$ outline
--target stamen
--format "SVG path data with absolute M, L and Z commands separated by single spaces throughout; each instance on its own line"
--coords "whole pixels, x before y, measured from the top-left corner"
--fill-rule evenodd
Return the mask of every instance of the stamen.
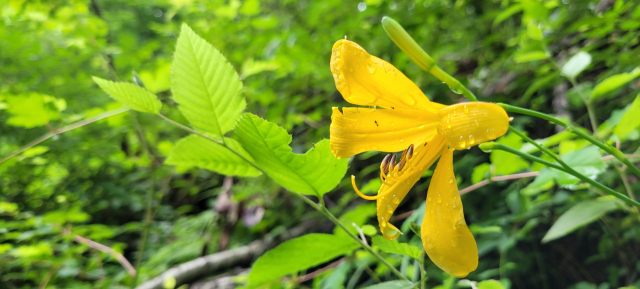
M 385 182 L 386 180 L 386 174 L 385 176 L 384 172 L 381 171 L 380 174 L 380 178 L 382 182 Z
M 388 171 L 389 159 L 391 158 L 391 154 L 387 154 L 382 161 L 380 167 L 381 170 L 385 175 Z
M 410 160 L 412 158 L 413 154 L 413 149 L 414 147 L 412 143 L 408 148 L 407 151 L 407 160 Z
M 405 165 L 407 161 L 406 162 L 406 158 L 403 158 L 400 163 L 398 167 L 398 171 L 401 171 Z
M 355 176 L 351 176 L 352 185 L 357 194 L 362 198 L 366 200 L 377 200 L 388 195 L 389 194 L 402 182 L 399 181 L 397 182 L 390 188 L 385 192 L 382 193 L 375 196 L 368 196 L 363 194 L 357 187 L 355 181 Z
M 395 167 L 396 163 L 396 156 L 394 153 L 391 158 L 389 167 L 390 167 L 392 171 L 394 167 Z

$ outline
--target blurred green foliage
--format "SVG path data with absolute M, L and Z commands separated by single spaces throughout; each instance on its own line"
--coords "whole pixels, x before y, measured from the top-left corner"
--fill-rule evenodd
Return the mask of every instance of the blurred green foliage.
M 243 80 L 247 110 L 285 128 L 292 136 L 292 150 L 300 154 L 329 135 L 331 106 L 346 106 L 334 84 L 328 65 L 332 44 L 345 36 L 399 68 L 436 102 L 447 104 L 463 101 L 462 97 L 417 67 L 386 36 L 379 23 L 384 14 L 397 19 L 442 68 L 458 78 L 483 101 L 504 102 L 567 118 L 588 129 L 597 126 L 596 136 L 634 155 L 640 143 L 637 118 L 638 73 L 640 64 L 640 5 L 632 1 L 557 1 L 553 0 L 451 1 L 280 1 L 104 0 L 82 1 L 70 0 L 34 1 L 0 1 L 0 159 L 41 136 L 72 123 L 121 107 L 92 81 L 91 76 L 131 82 L 135 74 L 163 103 L 162 113 L 180 122 L 187 123 L 170 96 L 170 64 L 182 22 L 188 24 L 229 60 Z M 265 176 L 233 179 L 232 195 L 224 194 L 224 176 L 203 169 L 167 166 L 162 163 L 184 132 L 150 115 L 129 111 L 56 136 L 0 164 L 0 288 L 127 288 L 156 276 L 174 265 L 273 235 L 319 214 Z M 506 288 L 613 288 L 640 285 L 640 230 L 638 212 L 616 206 L 608 201 L 594 201 L 599 193 L 569 176 L 497 150 L 488 155 L 475 148 L 457 153 L 455 167 L 460 189 L 492 176 L 539 170 L 538 177 L 493 182 L 463 197 L 467 221 L 479 244 L 480 268 L 460 282 L 428 264 L 429 285 L 437 288 L 466 287 L 493 288 L 495 278 Z M 593 146 L 544 121 L 517 115 L 511 123 L 551 148 L 576 169 L 621 192 L 640 190 L 639 181 Z M 272 287 L 352 288 L 394 279 L 386 267 L 359 250 L 344 263 L 299 286 L 293 278 Z M 371 205 L 362 205 L 346 178 L 324 198 L 333 213 L 362 227 L 375 224 Z M 402 243 L 421 244 L 408 224 L 420 221 L 428 179 L 422 179 L 397 211 L 417 210 L 404 221 Z M 362 190 L 374 190 L 381 153 L 360 154 L 347 173 L 372 179 Z M 120 251 L 139 271 L 133 279 L 114 257 L 74 241 L 76 234 Z M 387 253 L 388 260 L 415 281 L 417 264 L 409 257 Z M 508 134 L 497 142 L 528 152 L 535 152 L 535 148 Z M 575 212 L 584 207 L 593 211 L 591 223 Z M 540 244 L 553 226 L 557 239 Z

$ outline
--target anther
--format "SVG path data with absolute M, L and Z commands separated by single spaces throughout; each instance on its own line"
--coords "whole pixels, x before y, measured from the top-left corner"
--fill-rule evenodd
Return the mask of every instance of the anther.
M 403 158 L 400 162 L 399 166 L 398 167 L 398 171 L 401 171 L 402 170 L 406 163 L 406 158 Z
M 387 154 L 383 159 L 380 166 L 381 171 L 385 174 L 388 172 L 388 168 L 390 157 L 391 159 L 391 154 Z
M 413 154 L 413 147 L 414 147 L 412 143 L 408 148 L 407 151 L 407 160 L 410 160 L 412 158 Z
M 389 167 L 392 169 L 395 167 L 396 163 L 396 156 L 397 155 L 393 154 L 390 161 Z

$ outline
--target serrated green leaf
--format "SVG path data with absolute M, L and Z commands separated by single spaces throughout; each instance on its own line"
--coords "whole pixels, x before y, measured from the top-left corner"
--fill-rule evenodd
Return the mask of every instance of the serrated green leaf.
M 177 43 L 171 68 L 173 98 L 179 105 L 182 112 L 196 130 L 219 139 L 227 132 L 231 131 L 240 117 L 246 105 L 245 100 L 241 93 L 242 89 L 242 84 L 238 75 L 232 66 L 222 54 L 185 24 L 183 24 Z
M 562 74 L 570 78 L 574 78 L 586 68 L 591 62 L 592 58 L 590 54 L 586 52 L 582 51 L 575 55 L 565 63 L 561 70 Z
M 374 236 L 372 239 L 373 246 L 377 246 L 383 251 L 390 253 L 399 254 L 411 257 L 417 260 L 420 259 L 421 251 L 418 247 L 410 245 L 405 243 L 401 243 L 395 240 L 392 241 L 388 240 L 381 236 Z
M 321 196 L 335 187 L 345 174 L 348 163 L 347 159 L 336 160 L 330 151 L 329 140 L 323 140 L 315 145 L 311 150 L 302 155 L 293 153 L 289 144 L 292 139 L 285 129 L 249 113 L 245 113 L 243 118 L 239 122 L 234 135 L 234 139 L 238 140 L 254 160 L 256 165 L 280 185 L 293 192 L 309 195 Z
M 112 97 L 130 107 L 134 110 L 154 114 L 158 114 L 162 106 L 162 104 L 154 94 L 139 86 L 131 83 L 119 82 L 115 82 L 103 79 L 93 76 L 93 80 L 106 92 Z
M 616 126 L 613 133 L 621 138 L 623 138 L 628 135 L 631 131 L 640 126 L 640 117 L 638 117 L 640 114 L 640 94 L 639 94 L 626 112 L 622 117 L 620 121 Z
M 375 285 L 364 287 L 361 289 L 408 289 L 415 288 L 417 284 L 408 281 L 402 280 L 396 280 L 394 281 L 389 281 L 380 283 Z
M 628 73 L 624 73 L 611 76 L 607 78 L 597 85 L 593 90 L 591 97 L 594 100 L 599 99 L 608 92 L 612 91 L 624 85 L 634 79 L 640 76 L 640 67 L 637 67 L 632 71 Z
M 223 146 L 197 135 L 191 135 L 180 140 L 175 146 L 165 161 L 166 164 L 187 167 L 197 167 L 210 170 L 225 175 L 232 176 L 255 177 L 262 173 L 252 165 L 235 154 L 235 153 Z M 252 160 L 251 156 L 233 139 L 225 138 L 225 142 L 235 151 L 238 152 L 250 161 Z
M 574 231 L 579 228 L 589 224 L 597 220 L 602 216 L 614 210 L 623 209 L 620 205 L 620 201 L 611 196 L 581 202 L 572 207 L 560 216 L 556 222 L 552 226 L 543 238 L 541 242 L 544 243 L 560 238 Z
M 328 234 L 308 234 L 285 242 L 261 256 L 253 265 L 248 278 L 248 287 L 253 288 L 286 275 L 294 273 L 319 265 L 339 256 L 347 254 L 358 248 L 360 246 L 350 238 L 343 238 Z

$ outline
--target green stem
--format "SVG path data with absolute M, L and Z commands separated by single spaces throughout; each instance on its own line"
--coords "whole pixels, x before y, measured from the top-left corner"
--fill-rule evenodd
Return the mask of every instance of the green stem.
M 597 140 L 590 135 L 567 123 L 559 119 L 549 115 L 535 111 L 514 106 L 502 103 L 498 103 L 499 106 L 503 107 L 506 111 L 529 115 L 544 119 L 564 127 L 569 131 L 579 136 L 597 146 L 606 152 L 612 155 L 617 159 L 624 164 L 638 176 L 640 177 L 640 170 L 632 163 L 629 160 L 621 151 L 614 147 L 610 145 L 601 142 Z
M 355 235 L 327 209 L 321 196 L 319 199 L 320 204 L 316 203 L 302 194 L 291 192 L 296 196 L 331 220 L 336 226 L 338 226 L 344 230 L 348 236 L 358 243 L 361 247 L 371 254 L 390 269 L 395 275 L 404 280 L 409 281 L 407 277 L 402 274 L 384 258 L 373 250 L 370 246 L 364 243 L 360 238 Z M 220 144 L 228 149 L 239 157 L 259 170 L 264 174 L 268 176 L 265 171 L 228 146 L 222 141 L 214 139 L 179 123 L 172 120 L 161 114 L 158 115 L 176 127 L 177 127 L 205 138 L 210 141 Z
M 502 150 L 519 156 L 528 160 L 540 163 L 552 168 L 568 173 L 608 194 L 612 195 L 630 205 L 640 208 L 640 203 L 631 199 L 625 195 L 609 188 L 585 176 L 568 166 L 567 167 L 563 167 L 555 163 L 552 163 L 543 159 L 524 153 L 510 147 L 498 143 L 489 142 L 478 145 L 483 151 L 498 150 Z
M 590 97 L 585 96 L 580 89 L 577 89 L 577 83 L 574 77 L 568 77 L 568 79 L 572 85 L 576 90 L 585 103 L 589 117 L 590 123 L 592 127 L 592 132 L 593 130 L 594 134 L 597 132 L 597 128 L 598 126 L 594 108 L 593 109 L 593 104 L 590 98 Z
M 509 126 L 509 131 L 510 131 L 515 134 L 522 138 L 524 140 L 532 144 L 537 148 L 544 153 L 548 155 L 558 162 L 561 165 L 566 168 L 568 165 L 562 161 L 560 157 L 559 157 L 555 154 L 545 147 L 542 146 L 527 136 L 522 132 L 518 130 L 511 126 Z
M 430 73 L 443 82 L 453 91 L 463 95 L 471 101 L 477 101 L 476 96 L 459 82 L 459 81 L 439 68 L 435 62 L 415 41 L 404 29 L 398 22 L 389 17 L 385 16 L 382 20 L 382 24 L 385 31 L 395 44 L 404 52 L 423 70 Z

